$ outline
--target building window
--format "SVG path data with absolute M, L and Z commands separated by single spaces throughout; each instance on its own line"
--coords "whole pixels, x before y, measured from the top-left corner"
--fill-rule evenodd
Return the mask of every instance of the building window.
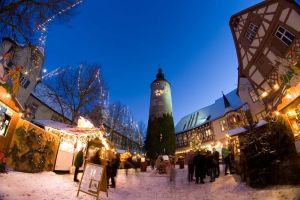
M 256 117 L 258 121 L 264 119 L 266 116 L 266 111 L 263 111 L 261 112 L 257 114 L 256 113 Z
M 275 32 L 276 37 L 282 41 L 282 42 L 288 46 L 290 46 L 293 41 L 295 37 L 293 34 L 281 26 L 280 25 L 277 29 L 276 34 Z
M 29 85 L 30 83 L 30 81 L 26 78 L 25 77 L 22 73 L 21 73 L 19 81 L 21 86 L 26 89 Z
M 258 26 L 253 23 L 249 23 L 251 24 L 249 25 L 247 30 L 245 34 L 246 39 L 251 43 L 252 43 L 253 39 L 254 39 L 256 34 L 258 30 Z
M 226 123 L 225 120 L 220 120 L 222 121 L 219 121 L 222 133 L 224 130 L 225 132 L 226 127 Z
M 251 90 L 249 93 L 251 98 L 253 102 L 254 103 L 258 101 L 259 100 L 257 95 L 254 90 Z

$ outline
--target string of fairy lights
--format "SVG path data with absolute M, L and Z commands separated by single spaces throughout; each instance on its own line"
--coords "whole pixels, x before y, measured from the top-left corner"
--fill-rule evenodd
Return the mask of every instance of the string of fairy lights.
M 30 68 L 29 70 L 24 71 L 24 75 L 27 76 L 33 72 L 33 71 L 38 70 L 42 67 L 42 61 L 44 52 L 44 48 L 47 38 L 47 34 L 49 23 L 53 21 L 56 18 L 66 12 L 72 9 L 77 6 L 83 2 L 83 0 L 78 0 L 74 3 L 61 10 L 55 14 L 48 18 L 42 23 L 37 25 L 34 31 L 36 31 L 40 32 L 40 35 L 38 40 L 39 44 L 38 47 L 30 47 L 33 48 L 31 55 L 31 56 L 33 63 L 35 66 Z M 44 78 L 42 77 L 38 77 L 37 76 L 36 81 L 38 81 Z M 46 73 L 47 70 L 45 69 L 44 68 L 43 73 Z
M 71 5 L 66 7 L 66 8 L 59 11 L 59 12 L 48 18 L 41 24 L 37 25 L 36 29 L 41 32 L 41 34 L 39 38 L 40 46 L 44 46 L 47 39 L 47 28 L 50 22 L 52 22 L 56 17 L 61 15 L 66 12 L 72 9 L 83 2 L 83 0 L 77 0 L 76 2 Z

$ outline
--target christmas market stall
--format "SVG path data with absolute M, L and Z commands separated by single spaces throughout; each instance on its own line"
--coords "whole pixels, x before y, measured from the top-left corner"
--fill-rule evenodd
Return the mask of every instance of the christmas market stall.
M 110 144 L 104 136 L 104 132 L 102 129 L 96 128 L 87 120 L 82 117 L 80 117 L 78 121 L 78 126 L 74 126 L 50 120 L 36 120 L 33 122 L 42 127 L 46 130 L 60 137 L 60 143 L 56 159 L 54 171 L 70 171 L 72 167 L 76 155 L 81 148 L 85 149 L 87 159 L 97 151 L 100 150 L 100 155 L 101 159 L 105 160 L 112 156 L 114 151 Z
M 50 133 L 31 123 L 23 119 L 19 119 L 14 131 L 9 150 L 8 155 L 9 156 L 8 163 L 9 166 L 18 171 L 29 172 L 52 171 L 54 167 L 55 160 L 59 144 L 59 138 L 57 135 Z
M 295 140 L 295 144 L 298 154 L 300 153 L 300 83 L 297 84 L 297 85 L 288 89 L 287 88 L 286 94 L 282 99 L 281 103 L 277 107 L 277 111 L 275 112 L 276 118 L 277 118 L 281 116 L 287 121 L 291 128 L 294 135 Z
M 35 46 L 21 45 L 9 38 L 2 38 L 0 46 L 0 151 L 7 153 L 9 149 L 10 144 L 15 128 L 20 117 L 26 117 L 26 107 L 25 103 L 36 84 L 40 79 L 41 75 L 42 65 L 44 60 L 43 49 Z

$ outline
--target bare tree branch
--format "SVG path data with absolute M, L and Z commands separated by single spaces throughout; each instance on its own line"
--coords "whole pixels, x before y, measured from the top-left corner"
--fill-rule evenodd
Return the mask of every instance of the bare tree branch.
M 49 22 L 54 16 L 62 19 L 72 15 L 71 9 L 67 9 L 79 2 L 79 0 L 1 0 L 0 5 L 0 30 L 4 38 L 5 37 L 9 37 L 16 41 L 21 43 L 25 42 L 31 44 L 37 43 L 40 35 L 39 31 L 42 27 L 41 25 Z

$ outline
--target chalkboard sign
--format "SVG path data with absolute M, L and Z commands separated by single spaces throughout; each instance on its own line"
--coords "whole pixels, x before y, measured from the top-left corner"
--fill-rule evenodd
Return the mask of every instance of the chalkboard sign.
M 104 167 L 100 165 L 89 163 L 88 162 L 85 166 L 83 174 L 80 182 L 78 191 L 77 196 L 78 196 L 80 191 L 96 197 L 97 197 L 97 200 L 99 196 L 99 192 L 102 191 L 106 192 L 108 197 L 107 189 L 107 185 L 106 172 L 105 167 Z

